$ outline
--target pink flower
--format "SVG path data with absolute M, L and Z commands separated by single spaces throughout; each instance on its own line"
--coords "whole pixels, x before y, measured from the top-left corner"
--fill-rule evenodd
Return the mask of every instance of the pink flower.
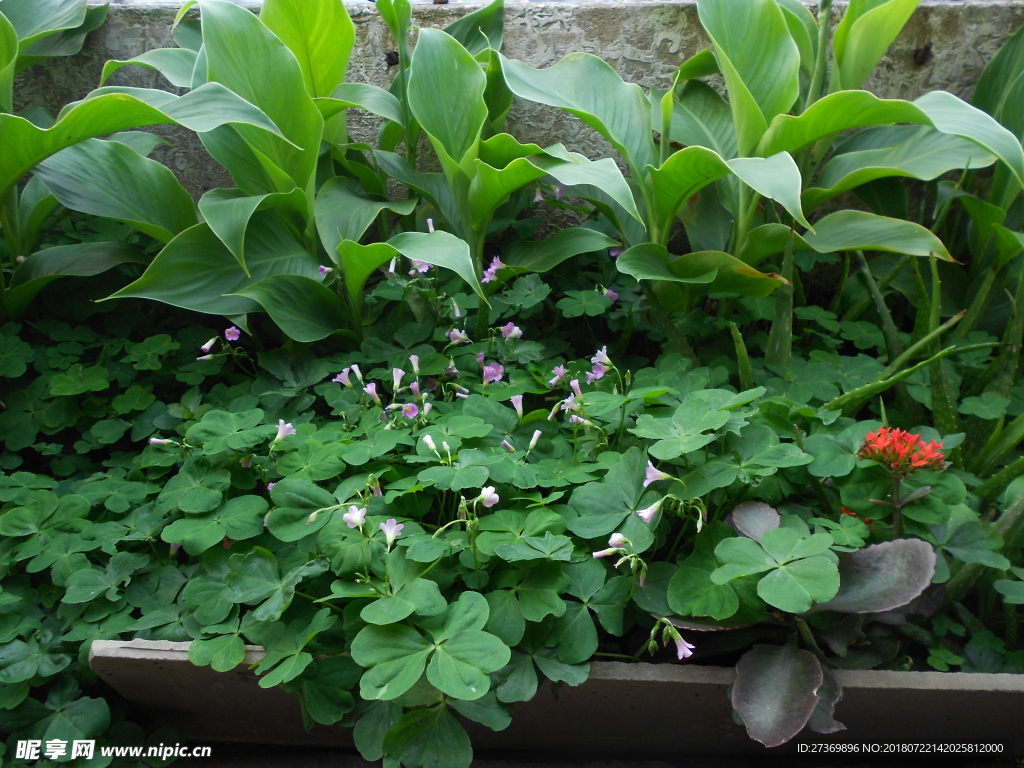
M 349 373 L 351 369 L 347 367 L 331 380 L 335 383 L 340 383 L 349 388 L 353 386 L 351 382 Z
M 694 645 L 690 644 L 677 634 L 677 635 L 674 639 L 677 651 L 677 656 L 678 660 L 682 660 L 691 656 L 695 647 Z
M 240 337 L 240 331 L 236 326 L 231 326 L 224 331 L 224 335 L 226 340 L 231 341 L 237 341 Z
M 159 446 L 170 444 L 174 441 L 167 439 L 152 437 L 148 441 L 150 445 Z
M 396 266 L 397 258 L 393 258 L 390 262 L 388 266 L 384 271 L 386 277 L 390 279 L 396 276 Z
M 544 197 L 541 189 L 539 184 L 535 191 L 535 194 L 533 200 L 533 204 L 539 204 L 544 202 Z
M 402 415 L 409 419 L 415 419 L 419 414 L 419 407 L 414 403 L 408 403 L 402 406 Z
M 449 364 L 445 369 L 443 373 L 447 376 L 454 378 L 460 377 L 460 372 L 455 365 L 453 359 L 450 359 Z
M 620 256 L 623 252 L 623 248 L 619 247 L 620 248 L 613 248 L 609 249 L 609 255 L 613 258 Z
M 607 366 L 611 366 L 612 362 L 607 353 L 607 346 L 603 346 L 600 350 L 598 350 L 594 357 L 590 358 L 593 364 L 601 364 Z
M 548 383 L 549 387 L 553 387 L 565 380 L 567 372 L 565 366 L 559 365 L 554 368 L 553 371 L 554 376 Z
M 575 399 L 575 395 L 571 395 L 560 402 L 560 409 L 563 411 L 574 411 L 578 409 L 578 405 Z
M 554 195 L 556 200 L 560 201 L 563 196 L 565 188 L 563 184 L 559 182 L 554 185 Z
M 521 329 L 513 323 L 511 321 L 501 328 L 502 336 L 506 339 L 521 339 L 523 334 Z
M 515 395 L 510 398 L 510 400 L 513 406 L 516 411 L 519 418 L 522 419 L 524 414 L 523 405 L 523 395 Z
M 494 257 L 489 267 L 485 271 L 481 280 L 482 283 L 486 283 L 491 282 L 496 279 L 497 271 L 507 266 L 501 262 L 499 257 Z
M 212 355 L 203 355 L 205 356 L 200 356 L 195 359 L 198 361 L 207 361 L 212 360 L 214 356 Z
M 501 381 L 504 369 L 503 366 L 497 363 L 491 363 L 484 366 L 483 371 L 483 381 L 486 383 L 493 383 Z
M 500 500 L 499 495 L 495 492 L 495 488 L 492 486 L 482 487 L 478 500 L 485 508 L 490 508 L 496 505 Z
M 411 275 L 422 274 L 428 272 L 431 268 L 432 265 L 426 262 L 420 261 L 414 259 L 411 260 L 413 268 L 409 273 Z
M 588 384 L 592 384 L 596 381 L 604 377 L 607 371 L 607 367 L 601 363 L 594 363 L 592 367 L 592 371 L 586 374 L 586 380 Z
M 379 525 L 380 530 L 384 533 L 387 541 L 387 546 L 390 548 L 394 542 L 401 534 L 405 524 L 398 523 L 397 520 L 392 518 Z
M 351 369 L 356 375 L 361 382 L 363 378 L 360 368 L 357 364 L 352 364 Z
M 350 505 L 346 513 L 341 517 L 350 529 L 359 528 L 365 523 L 366 509 L 354 505 Z
M 432 403 L 426 402 L 423 406 L 422 412 L 424 416 L 427 416 L 433 407 Z
M 377 405 L 381 405 L 381 401 L 377 392 L 376 384 L 372 382 L 363 387 L 364 392 L 371 397 L 371 398 Z
M 421 396 L 421 391 L 420 386 L 418 381 L 413 381 L 410 385 L 410 390 L 415 398 L 419 399 Z
M 286 423 L 283 419 L 279 419 L 277 427 L 277 432 L 275 442 L 280 440 L 287 436 L 295 435 L 296 431 L 291 423 Z
M 409 357 L 410 363 L 413 369 L 414 374 L 419 374 L 419 355 L 410 355 Z
M 612 547 L 620 548 L 624 546 L 628 541 L 624 535 L 620 533 L 613 533 L 609 539 L 608 544 Z
M 618 553 L 618 548 L 609 548 L 603 550 L 595 551 L 591 554 L 593 558 L 598 559 L 614 555 Z
M 217 341 L 216 337 L 209 339 L 205 344 L 203 344 L 200 348 L 203 353 L 209 353 Z
M 604 294 L 609 300 L 613 304 L 617 301 L 619 297 L 618 293 L 611 289 L 605 289 Z
M 463 330 L 457 329 L 452 329 L 446 334 L 452 344 L 467 344 L 471 342 L 471 340 Z
M 660 481 L 673 480 L 672 476 L 655 468 L 652 462 L 649 459 L 648 465 L 645 471 L 645 480 L 642 487 L 646 488 L 652 483 Z
M 274 482 L 268 482 L 266 486 L 268 491 L 272 491 L 274 487 L 277 484 Z
M 576 414 L 569 415 L 568 422 L 574 424 L 585 426 L 592 426 L 592 422 L 591 422 Z
M 574 393 L 576 397 L 581 398 L 583 397 L 578 379 L 570 380 L 570 386 Z
M 483 365 L 485 358 L 485 353 L 481 352 L 478 352 L 475 357 L 476 357 L 477 362 L 481 365 Z
M 651 523 L 659 511 L 665 499 L 663 498 L 648 507 L 637 511 L 638 516 L 647 524 Z
M 397 393 L 400 388 L 401 381 L 405 374 L 405 371 L 399 368 L 393 368 L 392 374 L 393 378 L 393 390 Z
M 529 450 L 533 450 L 537 445 L 542 434 L 542 430 L 535 430 L 531 438 L 529 445 Z
M 325 265 L 318 265 L 318 272 L 322 277 L 334 271 L 334 269 Z
M 502 447 L 504 447 L 507 451 L 511 452 L 515 452 L 516 448 L 505 438 L 501 443 Z

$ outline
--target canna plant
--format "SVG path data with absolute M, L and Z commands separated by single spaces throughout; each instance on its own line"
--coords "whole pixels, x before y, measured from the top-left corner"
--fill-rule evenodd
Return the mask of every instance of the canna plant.
M 632 225 L 619 207 L 593 190 L 573 189 L 609 218 L 629 248 L 617 262 L 620 270 L 640 280 L 653 311 L 678 349 L 688 348 L 668 313 L 692 309 L 695 299 L 710 292 L 764 297 L 778 288 L 777 318 L 765 359 L 784 365 L 789 357 L 794 249 L 821 253 L 874 251 L 952 259 L 936 235 L 914 222 L 863 211 L 842 210 L 814 219 L 814 210 L 841 193 L 887 177 L 934 178 L 954 168 L 982 167 L 999 161 L 1014 180 L 1024 178 L 1024 153 L 1017 138 L 994 120 L 949 93 L 935 92 L 912 101 L 880 99 L 860 88 L 918 3 L 911 0 L 853 3 L 837 28 L 829 66 L 830 2 L 821 3 L 818 20 L 800 3 L 771 0 L 700 0 L 697 11 L 713 46 L 685 61 L 676 72 L 671 90 L 646 94 L 638 86 L 624 83 L 600 58 L 574 53 L 543 72 L 503 58 L 507 84 L 517 96 L 565 109 L 593 127 L 621 153 L 632 174 L 631 182 L 643 226 Z M 681 219 L 691 252 L 675 254 L 677 219 Z M 725 78 L 728 102 L 701 79 L 714 74 Z M 756 267 L 781 254 L 780 274 L 760 272 Z M 836 143 L 837 135 L 854 129 L 865 129 Z M 590 81 L 603 83 L 599 90 L 579 87 Z

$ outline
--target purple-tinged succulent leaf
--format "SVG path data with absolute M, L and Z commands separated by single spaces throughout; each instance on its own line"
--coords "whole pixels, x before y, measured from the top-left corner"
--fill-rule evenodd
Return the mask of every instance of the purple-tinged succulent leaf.
M 766 531 L 780 527 L 781 518 L 778 512 L 771 506 L 763 502 L 751 502 L 742 503 L 736 506 L 726 518 L 724 522 L 741 535 L 759 542 Z
M 819 701 L 808 722 L 808 726 L 812 731 L 823 734 L 828 734 L 846 730 L 846 726 L 834 719 L 835 706 L 842 698 L 843 694 L 842 687 L 834 673 L 829 668 L 822 666 L 823 683 L 817 692 Z
M 866 635 L 862 629 L 866 619 L 863 615 L 852 614 L 845 617 L 831 628 L 817 632 L 818 637 L 824 641 L 832 652 L 840 656 L 846 656 L 850 645 L 860 640 L 866 639 Z
M 932 546 L 921 539 L 899 539 L 870 546 L 840 558 L 840 589 L 833 599 L 814 606 L 809 612 L 836 611 L 848 613 L 881 613 L 906 605 L 919 596 L 930 584 L 935 572 L 936 555 Z
M 792 643 L 782 646 L 756 645 L 741 657 L 736 667 L 737 675 L 732 687 L 732 705 L 745 724 L 749 736 L 769 747 L 778 746 L 787 742 L 803 729 L 819 704 L 817 692 L 824 682 L 822 668 L 813 653 L 797 649 Z

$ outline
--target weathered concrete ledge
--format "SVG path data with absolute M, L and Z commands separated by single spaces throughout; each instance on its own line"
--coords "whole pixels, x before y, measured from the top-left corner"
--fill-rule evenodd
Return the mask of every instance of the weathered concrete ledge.
M 471 722 L 464 722 L 477 749 L 502 753 L 526 753 L 583 758 L 588 756 L 645 758 L 700 754 L 767 754 L 733 720 L 726 690 L 734 678 L 734 669 L 680 664 L 594 662 L 590 679 L 578 688 L 560 687 L 557 700 L 546 683 L 532 701 L 515 705 L 511 726 L 497 733 Z M 90 668 L 120 694 L 151 713 L 157 722 L 175 727 L 199 743 L 218 741 L 352 748 L 350 729 L 317 725 L 310 733 L 304 729 L 296 699 L 280 689 L 261 689 L 249 668 L 264 656 L 261 648 L 249 645 L 244 663 L 231 672 L 219 673 L 188 662 L 188 643 L 137 641 L 94 641 L 90 654 Z M 768 754 L 795 752 L 800 742 L 899 743 L 1002 742 L 1019 754 L 1024 753 L 1024 732 L 1020 727 L 1024 703 L 1024 675 L 873 671 L 838 671 L 844 694 L 835 715 L 849 730 L 830 735 L 806 734 Z
M 504 53 L 536 67 L 548 67 L 572 51 L 590 52 L 608 61 L 624 78 L 647 87 L 666 86 L 678 63 L 708 46 L 692 0 L 627 0 L 608 2 L 508 2 Z M 1024 5 L 1019 0 L 923 1 L 866 86 L 882 96 L 911 98 L 938 88 L 968 98 L 984 66 L 1024 19 Z M 169 30 L 180 0 L 114 0 L 106 25 L 91 36 L 81 56 L 50 62 L 22 75 L 15 86 L 20 108 L 42 105 L 53 110 L 84 95 L 97 85 L 104 61 L 111 59 L 129 59 L 149 49 L 171 45 Z M 577 119 L 553 109 L 517 103 L 510 116 L 509 130 L 521 139 L 546 145 L 559 141 L 594 158 L 611 153 L 610 146 Z M 384 54 L 395 46 L 371 2 L 356 2 L 348 7 L 357 27 L 357 41 L 348 79 L 386 86 L 395 69 L 388 70 Z M 175 171 L 194 194 L 229 182 L 223 170 L 209 160 L 197 139 L 186 132 L 163 129 L 176 146 L 160 149 L 155 156 Z M 442 27 L 481 3 L 451 3 L 446 5 L 416 4 L 414 17 L 421 26 Z M 159 75 L 140 68 L 122 68 L 114 83 L 148 87 L 168 87 Z M 353 114 L 350 122 L 359 138 L 371 138 L 372 124 Z M 916 62 L 914 54 L 930 45 L 931 56 L 923 65 Z M 257 8 L 258 0 L 242 0 L 240 4 Z

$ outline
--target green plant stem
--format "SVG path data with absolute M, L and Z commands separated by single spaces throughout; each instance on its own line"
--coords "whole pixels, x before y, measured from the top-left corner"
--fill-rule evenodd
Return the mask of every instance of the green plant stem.
M 953 317 L 944 324 L 910 346 L 880 374 L 880 378 L 887 378 L 895 374 L 904 365 L 927 347 L 940 338 L 943 333 L 956 324 L 963 318 L 965 313 L 961 312 Z
M 830 13 L 832 0 L 820 0 L 818 11 L 818 36 L 817 55 L 804 109 L 805 110 L 821 97 L 825 80 L 825 76 L 828 69 L 828 44 L 830 24 Z
M 663 328 L 670 344 L 675 352 L 693 361 L 698 361 L 697 356 L 685 336 L 680 332 L 650 285 L 649 281 L 641 281 L 642 290 L 655 318 Z
M 843 266 L 838 285 L 829 306 L 828 310 L 832 313 L 837 315 L 840 307 L 843 293 L 845 289 L 850 271 L 850 257 L 848 252 L 843 254 Z
M 904 353 L 903 345 L 899 338 L 891 313 L 873 276 L 863 251 L 857 250 L 856 255 L 862 275 L 882 324 L 882 329 L 890 360 L 894 360 Z
M 990 268 L 983 277 L 980 285 L 965 314 L 964 321 L 950 338 L 950 342 L 955 342 L 965 337 L 972 330 L 979 319 L 983 314 L 987 306 L 992 287 L 995 281 L 997 270 Z
M 989 500 L 1013 480 L 1020 476 L 1024 475 L 1024 455 L 1011 463 L 976 488 L 974 493 L 984 499 Z
M 782 264 L 782 277 L 788 282 L 777 289 L 775 312 L 765 351 L 764 360 L 766 365 L 786 366 L 790 364 L 792 352 L 793 304 L 794 289 L 793 284 L 794 262 L 793 254 L 794 244 L 793 231 L 787 241 Z
M 892 498 L 893 514 L 892 538 L 896 539 L 900 537 L 902 525 L 901 500 L 901 486 L 899 477 L 893 477 L 893 484 Z
M 734 346 L 737 358 L 739 379 L 741 390 L 748 390 L 754 387 L 753 376 L 748 353 L 744 341 L 740 332 L 735 323 L 729 322 L 730 331 Z
M 978 453 L 976 461 L 972 465 L 972 471 L 983 477 L 993 470 L 1000 459 L 1020 444 L 1024 437 L 1024 413 L 1001 428 L 995 429 L 989 440 Z
M 807 622 L 803 619 L 797 618 L 796 622 L 800 636 L 808 647 L 820 661 L 827 662 L 827 658 L 815 639 Z
M 856 303 L 845 313 L 841 319 L 845 321 L 853 321 L 859 319 L 862 314 L 872 305 L 873 300 L 870 294 Z M 901 270 L 905 260 L 901 259 L 881 280 L 877 281 L 877 286 L 880 292 L 886 290 L 896 278 Z
M 11 185 L 4 193 L 0 201 L 0 228 L 3 234 L 11 261 L 12 269 L 17 267 L 17 257 L 22 255 L 20 232 L 18 217 L 18 195 L 16 185 Z

